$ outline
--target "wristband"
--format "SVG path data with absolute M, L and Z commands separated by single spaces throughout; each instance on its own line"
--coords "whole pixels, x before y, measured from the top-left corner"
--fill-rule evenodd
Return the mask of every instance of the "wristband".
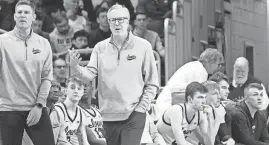
M 200 142 L 199 141 L 198 145 L 206 145 L 204 144 Z

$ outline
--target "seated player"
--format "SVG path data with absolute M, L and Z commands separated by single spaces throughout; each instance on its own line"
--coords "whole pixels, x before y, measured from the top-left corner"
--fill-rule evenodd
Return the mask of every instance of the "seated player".
M 226 126 L 231 124 L 229 123 L 231 119 L 227 119 L 228 117 L 225 109 L 223 105 L 221 105 L 221 101 L 220 88 L 218 84 L 216 82 L 212 81 L 207 81 L 202 84 L 208 89 L 207 95 L 207 99 L 206 103 L 209 105 L 209 104 L 213 104 L 216 112 L 213 112 L 213 114 L 219 113 L 217 114 L 223 114 L 223 117 L 220 123 L 217 136 L 216 135 L 215 145 L 234 145 L 235 143 L 233 139 L 231 137 L 230 126 Z M 227 123 L 226 125 L 226 121 L 228 121 Z
M 51 113 L 50 116 L 53 129 L 54 137 L 56 145 L 80 145 L 78 144 L 88 145 L 87 137 L 85 129 L 84 121 L 85 121 L 82 111 L 82 109 L 78 104 L 80 100 L 84 93 L 84 85 L 79 79 L 75 78 L 70 78 L 67 82 L 67 96 L 66 100 L 62 103 L 57 103 Z
M 91 85 L 87 85 L 85 91 L 85 93 L 81 99 L 79 103 L 79 104 L 83 110 L 84 115 L 86 118 L 86 124 L 85 122 L 86 127 L 86 131 L 89 144 L 94 145 L 106 145 L 106 141 L 103 134 L 103 119 L 98 109 L 92 105 L 91 101 L 92 97 L 92 87 Z
M 185 99 L 187 101 L 183 104 L 176 104 L 171 107 L 165 111 L 161 119 L 157 123 L 157 127 L 159 132 L 163 137 L 166 143 L 170 145 L 175 142 L 179 145 L 194 145 L 192 144 L 199 145 L 214 145 L 216 133 L 220 122 L 224 115 L 215 114 L 215 119 L 214 121 L 212 108 L 206 105 L 206 94 L 208 91 L 206 87 L 201 84 L 197 82 L 191 82 L 186 88 L 185 95 Z M 199 142 L 188 138 L 195 130 L 199 129 L 201 134 L 199 135 L 203 137 Z M 213 110 L 216 108 L 212 105 Z

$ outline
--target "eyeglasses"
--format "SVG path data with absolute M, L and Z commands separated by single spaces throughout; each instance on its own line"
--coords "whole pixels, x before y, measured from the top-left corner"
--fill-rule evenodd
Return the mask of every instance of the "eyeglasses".
M 64 69 L 68 66 L 64 65 L 59 65 L 55 66 L 56 68 L 60 69 L 63 68 Z
M 117 20 L 119 24 L 120 22 L 120 24 L 124 22 L 124 20 L 128 20 L 130 18 L 124 17 L 121 17 L 117 18 L 112 18 L 108 19 L 109 22 L 113 24 L 117 24 L 116 23 Z

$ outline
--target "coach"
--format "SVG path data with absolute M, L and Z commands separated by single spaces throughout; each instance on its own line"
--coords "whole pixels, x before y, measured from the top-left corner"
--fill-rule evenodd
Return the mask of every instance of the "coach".
M 155 96 L 158 89 L 158 74 L 151 44 L 145 40 L 134 35 L 128 30 L 130 15 L 127 8 L 118 4 L 114 4 L 108 11 L 107 15 L 110 27 L 112 33 L 111 37 L 101 42 L 97 43 L 91 55 L 91 59 L 86 67 L 80 67 L 78 64 L 80 60 L 77 51 L 71 51 L 70 54 L 71 66 L 75 72 L 74 75 L 78 75 L 84 80 L 90 81 L 98 75 L 98 89 L 99 103 L 101 114 L 104 120 L 105 136 L 108 145 L 136 145 L 140 144 L 141 136 L 144 129 L 146 117 L 146 112 L 149 110 L 151 101 Z
M 34 5 L 28 1 L 21 0 L 16 4 L 14 18 L 16 25 L 13 30 L 2 35 L 0 35 L 0 132 L 3 145 L 17 145 L 21 144 L 24 130 L 26 131 L 34 144 L 39 145 L 55 145 L 50 119 L 47 111 L 45 107 L 47 98 L 51 84 L 51 81 L 53 77 L 52 66 L 52 53 L 50 44 L 46 39 L 36 34 L 32 31 L 31 26 L 36 17 Z

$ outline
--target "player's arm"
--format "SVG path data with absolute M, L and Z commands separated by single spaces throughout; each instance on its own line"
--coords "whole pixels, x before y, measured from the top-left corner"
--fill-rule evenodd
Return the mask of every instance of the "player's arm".
M 86 130 L 88 141 L 90 144 L 97 145 L 107 145 L 106 142 L 107 141 L 103 138 L 98 138 L 94 133 L 92 129 L 86 126 Z
M 207 119 L 207 115 L 203 113 L 200 113 L 201 120 L 200 121 L 199 127 L 202 138 L 203 136 L 204 144 L 209 145 L 214 145 L 215 137 L 217 135 L 212 136 L 212 135 L 209 130 L 210 130 L 209 127 L 209 123 Z
M 149 130 L 153 143 L 155 143 L 159 145 L 166 145 L 166 144 L 163 138 L 158 131 L 157 127 L 154 123 L 154 122 L 147 112 L 146 124 L 147 123 L 149 124 L 148 128 L 149 126 Z
M 174 136 L 176 140 L 177 144 L 178 145 L 192 145 L 192 144 L 185 140 L 185 137 L 183 133 L 181 124 L 182 120 L 182 109 L 180 108 L 178 109 L 177 107 L 179 106 L 173 106 L 172 108 L 166 111 L 166 115 L 169 116 L 170 122 Z
M 214 145 L 216 135 L 219 129 L 219 126 L 222 121 L 221 116 L 216 113 L 216 117 L 214 120 L 213 113 L 214 108 L 215 110 L 214 106 L 213 109 L 208 107 L 207 109 L 206 107 L 206 113 L 200 113 L 201 119 L 199 127 L 201 132 L 201 134 L 204 138 L 204 141 L 206 145 Z M 223 115 L 222 117 L 224 117 Z
M 50 118 L 53 130 L 54 137 L 56 145 L 63 145 L 68 144 L 68 143 L 65 131 L 64 130 L 65 125 L 64 122 L 64 115 L 56 110 L 55 108 L 54 111 L 53 109 L 50 115 Z

